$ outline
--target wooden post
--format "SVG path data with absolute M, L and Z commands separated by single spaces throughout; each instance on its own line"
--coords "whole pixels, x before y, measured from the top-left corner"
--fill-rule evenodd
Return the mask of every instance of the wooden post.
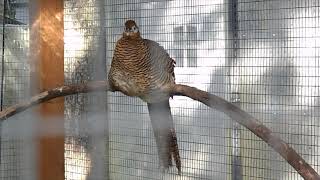
M 63 39 L 64 35 L 63 16 L 63 0 L 31 0 L 30 5 L 30 52 L 31 74 L 31 90 L 32 94 L 38 93 L 64 84 L 64 43 Z M 39 133 L 37 147 L 37 171 L 39 180 L 64 180 L 64 125 L 64 98 L 59 98 L 42 104 L 36 110 L 40 120 L 37 129 Z M 51 134 L 44 134 L 52 130 L 51 128 L 55 128 L 55 133 Z M 54 123 L 54 127 L 49 125 Z

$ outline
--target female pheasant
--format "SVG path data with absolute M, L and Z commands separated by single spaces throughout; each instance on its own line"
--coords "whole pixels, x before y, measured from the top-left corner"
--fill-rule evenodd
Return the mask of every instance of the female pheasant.
M 174 160 L 179 173 L 181 175 L 181 164 L 177 140 L 169 104 L 169 94 L 161 92 L 162 88 L 175 84 L 174 68 L 175 62 L 159 44 L 153 41 L 141 37 L 138 27 L 133 19 L 125 22 L 125 28 L 122 36 L 118 41 L 115 48 L 112 62 L 108 77 L 110 86 L 113 91 L 119 91 L 129 96 L 135 96 L 140 98 L 147 103 L 152 126 L 157 146 L 160 164 L 161 168 L 168 169 L 172 164 L 172 160 Z

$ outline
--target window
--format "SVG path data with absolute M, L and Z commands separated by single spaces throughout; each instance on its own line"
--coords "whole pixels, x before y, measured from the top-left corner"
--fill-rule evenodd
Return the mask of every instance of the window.
M 195 26 L 189 25 L 185 25 L 187 26 L 179 26 L 175 28 L 174 29 L 174 44 L 173 46 L 174 50 L 173 57 L 176 61 L 176 66 L 179 67 L 196 67 L 197 65 L 197 49 L 196 45 L 197 37 L 197 29 Z

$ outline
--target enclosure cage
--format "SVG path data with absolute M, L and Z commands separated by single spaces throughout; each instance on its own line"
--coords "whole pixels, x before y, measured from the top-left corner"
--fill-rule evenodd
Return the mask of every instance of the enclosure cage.
M 189 85 L 219 96 L 234 104 L 254 116 L 297 151 L 311 166 L 315 171 L 320 172 L 320 0 L 115 0 L 1 0 L 0 11 L 1 28 L 0 41 L 1 60 L 0 67 L 0 103 L 2 110 L 30 98 L 40 92 L 63 85 L 78 84 L 98 80 L 106 80 L 116 42 L 122 35 L 125 21 L 132 18 L 137 22 L 142 37 L 158 42 L 176 62 L 175 73 L 176 83 Z M 138 98 L 129 97 L 117 92 L 99 92 L 71 95 L 39 105 L 4 120 L 0 121 L 0 180 L 23 180 L 44 179 L 48 180 L 123 179 L 179 179 L 254 180 L 258 179 L 291 180 L 303 179 L 286 161 L 262 140 L 221 112 L 212 109 L 201 103 L 185 97 L 173 97 L 170 101 L 182 162 L 182 174 L 178 175 L 177 170 L 173 167 L 163 173 L 159 168 L 159 158 L 146 104 Z

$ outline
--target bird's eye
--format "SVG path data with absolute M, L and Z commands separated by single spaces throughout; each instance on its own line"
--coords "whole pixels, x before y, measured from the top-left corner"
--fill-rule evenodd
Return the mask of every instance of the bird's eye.
M 136 30 L 136 27 L 134 25 L 133 30 Z

